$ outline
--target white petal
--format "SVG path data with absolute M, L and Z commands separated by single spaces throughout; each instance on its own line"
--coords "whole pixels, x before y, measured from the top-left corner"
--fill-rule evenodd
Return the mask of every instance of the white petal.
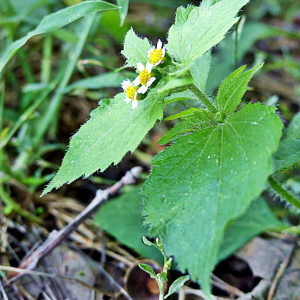
M 163 47 L 162 50 L 162 57 L 166 56 L 165 55 L 165 47 Z
M 134 86 L 137 86 L 141 83 L 140 78 L 138 75 L 135 80 L 132 82 Z
M 150 87 L 150 85 L 157 79 L 155 77 L 151 77 L 147 83 L 147 86 Z
M 145 94 L 148 88 L 147 86 L 143 85 L 138 89 L 138 91 L 136 92 L 143 94 Z
M 140 72 L 144 70 L 145 68 L 143 64 L 139 62 L 138 64 L 137 62 L 137 68 Z
M 130 103 L 131 99 L 130 98 L 129 99 L 127 95 L 126 98 L 123 100 L 127 103 L 126 104 Z
M 160 39 L 159 39 L 157 43 L 157 47 L 156 47 L 159 51 L 162 47 L 162 43 Z
M 151 73 L 153 65 L 149 62 L 147 62 L 146 67 L 147 72 L 150 73 Z
M 125 90 L 126 90 L 130 84 L 130 80 L 128 78 L 127 80 L 123 80 L 123 83 L 122 81 L 121 85 L 124 91 Z
M 137 100 L 137 90 L 134 94 L 134 98 L 133 101 L 136 100 Z
M 133 109 L 137 108 L 138 104 L 138 101 L 137 100 L 133 100 L 132 103 L 132 109 Z

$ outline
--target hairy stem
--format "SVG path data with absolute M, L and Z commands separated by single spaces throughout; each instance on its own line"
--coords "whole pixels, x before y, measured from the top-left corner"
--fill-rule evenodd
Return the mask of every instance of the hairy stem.
M 300 209 L 300 201 L 290 193 L 282 187 L 282 185 L 276 180 L 271 176 L 270 176 L 268 180 L 269 183 L 272 188 L 273 189 L 288 202 Z
M 199 99 L 206 107 L 209 110 L 214 114 L 218 112 L 217 108 L 215 107 L 209 99 L 198 87 L 193 84 L 188 87 L 191 89 L 191 90 Z

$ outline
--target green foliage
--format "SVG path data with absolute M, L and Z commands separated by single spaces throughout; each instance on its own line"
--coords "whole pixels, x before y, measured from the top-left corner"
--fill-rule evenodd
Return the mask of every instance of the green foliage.
M 186 281 L 187 281 L 191 278 L 187 275 L 183 276 L 182 276 L 176 279 L 172 284 L 169 289 L 168 294 L 163 298 L 165 299 L 174 293 L 175 293 L 181 289 Z
M 124 48 L 121 52 L 125 57 L 127 61 L 127 66 L 136 67 L 137 63 L 140 62 L 144 64 L 145 66 L 148 61 L 148 55 L 147 51 L 151 48 L 151 46 L 147 38 L 139 38 L 135 33 L 132 28 L 127 32 L 127 33 L 124 40 Z
M 274 167 L 276 172 L 286 169 L 292 166 L 300 161 L 300 112 L 294 118 L 286 131 L 277 151 L 274 155 Z
M 127 15 L 128 10 L 129 0 L 117 0 L 117 4 L 122 8 L 119 8 L 119 11 L 121 23 L 120 26 L 122 26 Z
M 180 63 L 186 63 L 198 58 L 222 40 L 227 32 L 237 20 L 236 15 L 242 7 L 248 3 L 248 0 L 222 0 L 211 6 L 201 5 L 200 7 L 190 6 L 186 9 L 181 7 L 177 10 L 175 25 L 170 28 L 168 35 L 168 43 L 166 46 L 170 54 Z
M 151 235 L 161 235 L 167 252 L 174 254 L 182 270 L 188 269 L 194 279 L 199 278 L 204 291 L 208 294 L 210 283 L 210 273 L 214 266 L 224 230 L 228 222 L 242 214 L 248 207 L 252 199 L 260 194 L 268 177 L 272 172 L 271 156 L 277 149 L 281 133 L 282 123 L 275 113 L 275 108 L 263 106 L 259 104 L 249 104 L 236 113 L 230 116 L 222 123 L 212 122 L 206 125 L 200 118 L 197 126 L 195 118 L 191 117 L 184 118 L 182 123 L 186 123 L 188 128 L 194 133 L 177 138 L 175 143 L 154 158 L 153 163 L 154 167 L 143 189 L 145 199 L 143 214 L 146 218 L 146 223 L 151 225 Z M 199 110 L 200 115 L 204 115 L 206 110 Z M 207 111 L 207 120 L 212 115 Z
M 67 182 L 70 183 L 81 176 L 88 177 L 99 169 L 103 171 L 112 163 L 117 164 L 128 151 L 133 152 L 147 133 L 154 125 L 157 119 L 161 119 L 163 115 L 163 107 L 159 100 L 155 91 L 149 93 L 145 99 L 140 101 L 139 106 L 133 110 L 130 104 L 127 105 L 123 100 L 126 98 L 124 93 L 116 95 L 114 99 L 110 100 L 101 105 L 91 113 L 91 117 L 79 130 L 71 139 L 69 149 L 58 172 L 43 192 L 43 195 Z
M 281 230 L 286 228 L 287 226 L 280 222 L 273 214 L 268 206 L 265 202 L 263 198 L 259 197 L 250 204 L 250 205 L 246 212 L 241 216 L 232 222 L 228 228 L 225 232 L 223 242 L 221 243 L 220 250 L 218 254 L 218 260 L 222 260 L 234 252 L 241 247 L 248 241 L 255 236 L 265 231 L 270 230 Z
M 243 72 L 246 67 L 245 65 L 241 67 L 234 72 L 223 81 L 221 85 L 216 99 L 216 103 L 220 110 L 226 114 L 232 113 L 240 102 L 242 97 L 247 89 L 247 85 L 250 80 L 257 71 L 261 68 L 263 64 L 259 64 L 259 65 L 243 73 Z
M 150 258 L 160 262 L 162 261 L 160 253 L 154 248 L 145 246 L 145 236 L 148 232 L 148 229 L 144 226 L 140 211 L 141 200 L 140 190 L 142 186 L 135 186 L 130 188 L 130 190 L 125 190 L 119 197 L 104 204 L 95 216 L 94 220 L 100 227 L 102 229 L 114 236 L 119 242 L 134 250 L 144 257 Z M 143 237 L 144 244 L 143 245 L 142 238 Z
M 143 242 L 148 246 L 153 246 L 160 250 L 164 258 L 163 272 L 156 274 L 151 267 L 145 264 L 139 264 L 139 267 L 149 274 L 151 278 L 155 279 L 158 285 L 160 293 L 159 298 L 159 300 L 161 300 L 165 299 L 174 293 L 178 291 L 183 287 L 184 283 L 190 279 L 189 275 L 179 277 L 173 282 L 169 289 L 168 295 L 164 295 L 164 284 L 168 281 L 167 274 L 168 270 L 171 268 L 172 262 L 172 258 L 168 259 L 166 254 L 165 253 L 162 242 L 158 237 L 156 240 L 156 244 L 152 243 L 149 241 L 144 237 L 143 238 Z
M 107 72 L 107 73 L 102 74 L 92 77 L 87 78 L 74 82 L 66 87 L 64 91 L 65 93 L 69 92 L 73 89 L 79 88 L 86 89 L 97 89 L 107 87 L 118 87 L 122 84 L 120 83 L 127 78 L 123 74 L 111 72 Z
M 145 264 L 141 263 L 139 265 L 140 268 L 149 274 L 151 278 L 155 278 L 156 277 L 156 273 L 154 271 L 151 267 Z
M 201 91 L 205 92 L 206 90 L 206 84 L 210 69 L 211 65 L 211 51 L 209 51 L 197 59 L 195 60 L 194 64 L 191 68 L 190 73 L 194 80 L 196 85 Z
M 63 9 L 44 18 L 36 29 L 30 32 L 24 37 L 12 43 L 5 52 L 1 58 L 0 63 L 0 73 L 4 67 L 10 59 L 18 50 L 21 47 L 32 37 L 36 35 L 47 33 L 58 29 L 84 16 L 93 12 L 105 10 L 110 9 L 114 9 L 118 8 L 114 5 L 103 1 L 94 1 L 86 1 L 68 8 Z

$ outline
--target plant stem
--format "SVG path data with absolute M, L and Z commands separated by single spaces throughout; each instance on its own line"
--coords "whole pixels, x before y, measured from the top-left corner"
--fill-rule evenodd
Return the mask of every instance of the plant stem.
M 282 185 L 276 180 L 271 176 L 270 176 L 268 180 L 269 183 L 272 188 L 273 189 L 288 202 L 293 205 L 299 209 L 300 209 L 300 201 L 290 193 L 282 187 Z
M 193 84 L 188 87 L 191 89 L 191 90 L 199 99 L 206 107 L 209 110 L 214 114 L 218 112 L 218 110 L 212 103 L 209 99 L 198 87 Z
M 25 218 L 26 218 L 31 221 L 40 224 L 44 223 L 43 222 L 41 219 L 32 214 L 26 210 L 23 209 L 12 199 L 10 197 L 6 192 L 1 183 L 0 186 L 0 197 L 3 202 L 8 206 L 9 206 L 15 211 Z

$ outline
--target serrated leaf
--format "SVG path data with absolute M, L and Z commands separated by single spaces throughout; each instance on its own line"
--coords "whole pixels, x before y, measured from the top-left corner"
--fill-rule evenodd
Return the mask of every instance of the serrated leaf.
M 64 158 L 61 166 L 58 172 L 43 192 L 42 196 L 65 183 L 70 183 L 83 175 L 86 178 L 98 170 L 104 171 L 112 163 L 117 164 L 129 150 L 133 152 L 147 133 L 154 125 L 157 119 L 163 118 L 163 105 L 157 95 L 157 91 L 154 87 L 144 100 L 139 101 L 138 107 L 133 110 L 129 104 L 124 103 L 125 93 L 118 94 L 114 99 L 108 100 L 92 111 L 91 117 L 85 124 L 81 126 L 78 132 L 72 137 L 68 151 Z
M 187 114 L 186 116 L 183 116 L 183 121 L 175 126 L 169 131 L 157 142 L 159 145 L 163 145 L 169 142 L 182 134 L 187 133 L 209 127 L 214 126 L 216 123 L 213 118 L 213 114 L 207 110 L 203 109 L 192 108 L 183 112 L 182 115 Z M 174 118 L 177 116 L 175 114 Z M 179 115 L 182 113 L 178 114 Z
M 155 278 L 156 277 L 156 273 L 154 271 L 151 267 L 145 264 L 141 263 L 139 265 L 140 268 L 149 274 L 151 278 Z
M 216 104 L 224 113 L 229 114 L 233 112 L 241 101 L 242 96 L 243 96 L 247 89 L 247 85 L 253 76 L 263 65 L 262 63 L 243 73 L 243 72 L 247 65 L 242 66 L 230 75 L 224 80 L 220 86 L 216 100 Z
M 163 298 L 165 299 L 174 293 L 175 293 L 181 289 L 185 283 L 187 281 L 191 278 L 190 277 L 189 275 L 185 275 L 178 278 L 173 282 L 169 289 L 168 294 Z
M 292 166 L 300 161 L 300 113 L 298 113 L 293 119 L 285 133 L 277 151 L 274 155 L 274 167 L 276 172 L 286 169 Z
M 30 32 L 24 37 L 12 43 L 7 49 L 2 56 L 0 62 L 0 73 L 4 67 L 10 59 L 18 50 L 21 47 L 32 37 L 36 35 L 47 33 L 58 29 L 84 16 L 93 12 L 104 10 L 113 9 L 117 9 L 117 6 L 106 2 L 96 0 L 98 1 L 86 1 L 81 3 L 61 10 L 57 12 L 51 14 L 43 18 L 43 19 L 36 29 Z
M 151 48 L 151 46 L 147 38 L 139 38 L 135 33 L 133 29 L 131 28 L 127 33 L 124 40 L 124 48 L 121 52 L 125 57 L 127 61 L 127 66 L 137 67 L 137 63 L 139 62 L 145 65 L 148 61 L 149 60 L 148 56 L 148 52 Z
M 143 189 L 145 199 L 143 211 L 147 224 L 151 224 L 151 235 L 161 235 L 167 254 L 174 255 L 182 270 L 188 269 L 191 276 L 195 279 L 199 278 L 202 287 L 207 295 L 210 290 L 210 274 L 216 262 L 218 251 L 226 225 L 230 220 L 239 216 L 246 210 L 252 200 L 260 194 L 268 177 L 272 172 L 271 156 L 278 147 L 282 127 L 282 123 L 275 113 L 275 108 L 264 106 L 260 104 L 248 104 L 239 111 L 225 119 L 224 123 L 215 123 L 200 129 L 188 135 L 177 138 L 175 143 L 154 158 L 152 171 Z
M 278 220 L 274 215 L 262 197 L 259 197 L 252 202 L 246 212 L 241 216 L 232 222 L 232 223 L 225 232 L 223 241 L 222 241 L 218 255 L 218 260 L 222 260 L 229 256 L 241 247 L 252 238 L 256 236 L 265 231 L 274 229 L 281 230 L 285 229 L 287 226 Z
M 144 257 L 153 259 L 160 262 L 162 261 L 162 254 L 154 247 L 149 247 L 143 244 L 142 239 L 146 235 L 148 235 L 148 228 L 143 225 L 143 220 L 141 216 L 141 211 L 140 206 L 142 201 L 140 193 L 141 185 L 136 186 L 132 186 L 129 190 L 125 190 L 120 196 L 115 199 L 113 199 L 103 205 L 95 216 L 94 220 L 100 227 L 102 229 L 114 236 L 119 242 L 134 250 Z
M 206 91 L 206 84 L 210 69 L 211 65 L 211 51 L 209 51 L 197 59 L 195 60 L 194 64 L 191 68 L 190 72 L 194 80 L 195 84 L 201 91 L 205 93 Z
M 222 40 L 227 32 L 237 20 L 236 15 L 243 6 L 247 4 L 250 0 L 222 0 L 212 6 L 204 5 L 199 7 L 191 6 L 185 9 L 181 7 L 177 10 L 176 20 L 174 25 L 170 29 L 168 35 L 168 43 L 166 47 L 170 54 L 175 58 L 177 62 L 186 63 L 198 58 Z

